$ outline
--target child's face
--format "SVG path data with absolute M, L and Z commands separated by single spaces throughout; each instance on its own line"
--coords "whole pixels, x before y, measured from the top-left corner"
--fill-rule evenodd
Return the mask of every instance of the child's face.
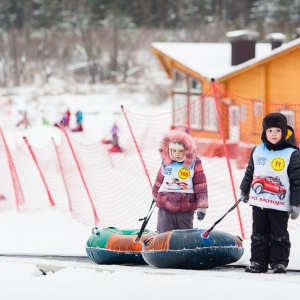
M 184 159 L 185 154 L 185 150 L 179 149 L 171 149 L 171 155 L 174 160 L 178 162 L 178 161 L 182 161 L 183 157 Z
M 282 130 L 280 128 L 274 127 L 272 127 L 266 130 L 266 137 L 269 142 L 273 144 L 276 144 L 281 140 L 282 136 Z

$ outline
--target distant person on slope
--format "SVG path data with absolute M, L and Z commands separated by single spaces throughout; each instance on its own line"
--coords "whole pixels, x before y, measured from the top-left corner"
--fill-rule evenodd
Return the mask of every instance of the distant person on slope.
M 109 152 L 121 152 L 123 151 L 119 144 L 119 137 L 118 135 L 119 129 L 116 123 L 115 122 L 111 129 L 112 138 L 111 142 L 112 146 L 109 150 Z
M 30 122 L 28 118 L 27 110 L 25 110 L 22 114 L 22 119 L 15 125 L 18 127 L 22 125 L 26 128 L 25 129 L 30 126 Z
M 83 114 L 81 110 L 78 110 L 75 115 L 76 117 L 76 124 L 77 124 L 76 128 L 72 129 L 73 132 L 78 132 L 83 131 L 83 125 L 82 127 L 83 119 Z
M 71 118 L 71 113 L 69 109 L 67 109 L 65 113 L 66 119 L 66 125 L 65 126 L 69 127 Z
M 71 117 L 71 113 L 69 109 L 67 109 L 65 113 L 63 115 L 62 119 L 60 123 L 64 126 L 67 127 L 69 127 Z
M 115 122 L 112 127 L 111 129 L 111 133 L 112 137 L 116 135 L 118 135 L 119 129 L 119 128 L 116 123 L 117 122 Z
M 261 139 L 263 143 L 253 148 L 244 177 L 240 185 L 241 193 L 240 199 L 246 203 L 248 202 L 252 207 L 252 225 L 250 265 L 244 271 L 254 273 L 267 273 L 269 263 L 274 273 L 285 273 L 289 262 L 290 250 L 291 245 L 288 230 L 288 218 L 297 219 L 299 215 L 300 197 L 300 159 L 299 150 L 296 145 L 295 137 L 293 128 L 287 125 L 287 120 L 284 114 L 278 113 L 270 113 L 264 117 L 262 124 L 263 129 Z M 267 180 L 265 184 L 256 180 Z
M 206 214 L 206 210 L 208 206 L 208 197 L 206 177 L 204 173 L 201 160 L 197 155 L 197 151 L 195 142 L 192 137 L 182 128 L 174 129 L 167 133 L 161 142 L 159 150 L 162 160 L 162 165 L 157 175 L 152 191 L 153 196 L 159 209 L 158 211 L 157 230 L 160 233 L 172 230 L 181 229 L 193 229 L 194 212 L 197 210 L 197 214 L 198 220 L 203 220 Z

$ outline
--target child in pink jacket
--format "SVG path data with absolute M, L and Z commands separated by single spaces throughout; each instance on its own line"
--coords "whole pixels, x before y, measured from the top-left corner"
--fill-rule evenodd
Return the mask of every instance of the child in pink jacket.
M 152 191 L 153 196 L 156 200 L 156 204 L 158 208 L 158 214 L 157 231 L 160 233 L 172 230 L 181 229 L 193 229 L 194 212 L 197 210 L 197 216 L 199 220 L 203 220 L 205 216 L 208 205 L 208 198 L 206 177 L 203 169 L 201 160 L 197 155 L 197 151 L 195 142 L 192 137 L 188 133 L 181 129 L 176 129 L 170 131 L 166 134 L 161 142 L 159 150 L 162 160 L 162 165 L 159 171 L 154 185 Z

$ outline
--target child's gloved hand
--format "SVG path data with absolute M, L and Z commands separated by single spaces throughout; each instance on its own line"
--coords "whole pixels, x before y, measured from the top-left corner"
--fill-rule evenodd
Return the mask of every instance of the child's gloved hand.
M 291 206 L 289 210 L 289 214 L 291 219 L 294 220 L 298 218 L 299 216 L 300 211 L 300 207 L 298 206 Z
M 206 208 L 198 208 L 197 211 L 197 217 L 199 221 L 201 221 L 205 218 L 206 212 Z
M 244 203 L 248 203 L 249 199 L 249 194 L 242 192 L 241 193 L 240 197 L 241 201 L 243 201 Z

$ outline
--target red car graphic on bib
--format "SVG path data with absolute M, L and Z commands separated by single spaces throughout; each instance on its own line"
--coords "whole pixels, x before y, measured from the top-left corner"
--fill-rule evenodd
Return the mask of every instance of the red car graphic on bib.
M 254 179 L 251 185 L 252 188 L 257 195 L 263 192 L 267 192 L 268 193 L 277 195 L 280 200 L 284 200 L 286 193 L 286 189 L 282 183 L 281 182 L 279 177 L 274 177 L 270 176 L 262 177 L 259 176 L 255 178 Z

